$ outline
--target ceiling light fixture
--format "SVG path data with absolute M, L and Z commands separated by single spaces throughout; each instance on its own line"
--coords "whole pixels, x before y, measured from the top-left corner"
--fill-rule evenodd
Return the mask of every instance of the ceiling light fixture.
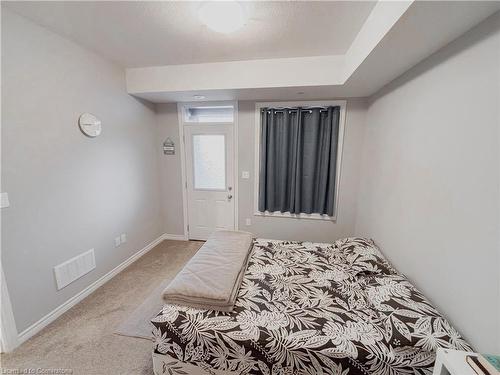
M 200 100 L 205 99 L 205 96 L 203 95 L 194 95 L 193 98 L 197 100 Z
M 229 33 L 237 30 L 244 26 L 246 19 L 241 4 L 235 1 L 207 1 L 198 9 L 198 16 L 201 22 L 213 30 L 220 33 Z

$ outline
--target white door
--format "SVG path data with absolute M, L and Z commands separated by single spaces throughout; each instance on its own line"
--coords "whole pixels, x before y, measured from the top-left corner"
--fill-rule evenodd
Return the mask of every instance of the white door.
M 235 226 L 234 185 L 234 163 L 233 130 L 232 124 L 224 125 L 190 125 L 184 126 L 186 166 L 188 217 L 188 227 L 189 239 L 206 240 L 214 230 L 223 229 L 234 230 Z

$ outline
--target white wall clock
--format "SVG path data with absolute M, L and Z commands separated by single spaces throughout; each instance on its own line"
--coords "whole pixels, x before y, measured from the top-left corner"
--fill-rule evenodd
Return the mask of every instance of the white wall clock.
M 97 117 L 90 113 L 82 113 L 79 118 L 79 126 L 82 132 L 89 137 L 96 137 L 101 134 L 101 121 Z

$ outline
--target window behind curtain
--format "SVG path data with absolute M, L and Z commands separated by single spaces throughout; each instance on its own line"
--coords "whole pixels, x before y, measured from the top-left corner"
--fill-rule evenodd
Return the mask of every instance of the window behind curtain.
M 335 197 L 337 157 L 339 130 L 340 106 L 332 106 L 324 108 L 261 108 L 261 125 L 258 208 L 260 212 L 276 212 L 296 214 L 317 214 L 334 216 L 335 208 Z

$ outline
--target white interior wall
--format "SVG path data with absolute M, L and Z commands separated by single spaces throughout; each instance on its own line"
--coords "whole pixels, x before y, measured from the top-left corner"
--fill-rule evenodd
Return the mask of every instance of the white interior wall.
M 18 330 L 22 331 L 72 297 L 163 233 L 159 206 L 159 190 L 157 140 L 154 108 L 126 94 L 124 69 L 111 63 L 71 42 L 2 8 L 2 192 L 9 193 L 10 207 L 2 210 L 2 261 Z M 97 268 L 60 291 L 56 289 L 53 267 L 91 248 L 95 249 Z M 85 137 L 78 128 L 78 117 L 83 112 L 92 112 L 102 120 L 103 130 L 99 137 L 92 139 Z M 114 237 L 126 232 L 129 240 L 120 247 L 114 248 Z
M 336 222 L 317 220 L 254 216 L 255 158 L 255 126 L 259 126 L 255 121 L 255 102 L 251 101 L 239 102 L 239 178 L 239 227 L 243 230 L 248 230 L 260 237 L 278 239 L 303 240 L 322 242 L 330 242 L 338 238 L 353 235 L 357 202 L 356 198 L 361 158 L 360 154 L 362 146 L 364 121 L 366 109 L 366 102 L 361 99 L 349 99 L 347 102 L 341 176 L 339 191 L 339 200 L 338 213 Z M 250 179 L 241 179 L 241 171 L 250 171 Z M 251 218 L 252 226 L 245 226 L 245 218 Z
M 183 202 L 182 189 L 180 141 L 177 108 L 177 103 L 166 103 L 164 104 L 158 104 L 156 108 L 156 114 L 158 138 L 157 143 L 162 144 L 169 136 L 175 145 L 175 155 L 164 155 L 162 149 L 159 150 L 160 160 L 159 164 L 160 168 L 159 174 L 161 179 L 161 206 L 164 219 L 164 232 L 170 235 L 177 236 L 184 236 Z
M 3 134 L 2 145 L 2 191 L 10 192 L 11 208 L 2 211 L 2 256 L 18 325 L 21 330 L 70 297 L 163 232 L 180 235 L 183 230 L 180 155 L 163 156 L 160 145 L 168 135 L 179 146 L 176 104 L 159 104 L 155 110 L 125 94 L 124 70 L 64 39 L 3 10 L 2 21 Z M 239 102 L 239 172 L 249 170 L 251 180 L 240 180 L 239 225 L 259 236 L 318 241 L 330 241 L 354 233 L 375 238 L 389 258 L 420 288 L 480 350 L 500 351 L 498 318 L 500 307 L 498 269 L 500 199 L 498 193 L 499 168 L 498 95 L 498 18 L 487 22 L 407 73 L 373 98 L 369 108 L 364 100 L 349 100 L 348 105 L 339 219 L 337 223 L 253 217 L 254 101 Z M 96 248 L 98 269 L 59 292 L 55 291 L 52 266 L 92 247 Z M 82 111 L 93 111 L 103 119 L 104 134 L 93 141 L 82 136 L 76 127 L 76 119 Z M 130 242 L 116 250 L 113 245 L 113 236 L 124 231 L 128 233 Z M 33 279 L 24 275 L 37 275 L 37 289 L 32 287 Z M 252 218 L 252 227 L 244 226 L 246 217 Z
M 500 172 L 499 139 L 500 119 L 499 115 L 500 95 L 500 16 L 498 13 L 406 73 L 372 98 L 366 117 L 366 129 L 356 228 L 357 234 L 374 238 L 391 261 L 417 285 L 479 351 L 500 352 L 500 243 L 499 234 Z
M 255 101 L 249 101 L 239 102 L 238 123 L 239 193 L 238 220 L 240 229 L 250 231 L 260 237 L 282 239 L 322 241 L 326 242 L 350 235 L 354 232 L 354 227 L 356 211 L 356 198 L 361 158 L 361 146 L 363 134 L 364 118 L 366 110 L 366 101 L 361 99 L 348 100 L 346 115 L 342 172 L 339 194 L 339 214 L 336 222 L 317 220 L 254 216 L 254 178 L 255 146 Z M 183 227 L 181 167 L 179 147 L 177 147 L 176 155 L 162 156 L 161 166 L 162 182 L 162 203 L 165 219 L 165 232 L 174 235 L 183 235 Z M 157 117 L 161 142 L 169 136 L 178 145 L 179 143 L 177 108 L 175 104 L 159 104 L 157 108 Z M 241 171 L 250 171 L 250 179 L 241 179 Z M 252 225 L 246 227 L 245 222 L 247 218 L 251 219 Z

